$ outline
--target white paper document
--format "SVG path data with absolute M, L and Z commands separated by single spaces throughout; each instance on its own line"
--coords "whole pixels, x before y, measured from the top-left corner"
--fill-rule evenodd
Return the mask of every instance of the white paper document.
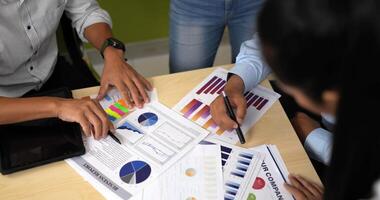
M 179 161 L 182 157 L 196 146 L 208 133 L 208 132 L 170 109 L 155 101 L 145 105 L 143 109 L 129 110 L 123 101 L 117 93 L 112 93 L 100 102 L 102 106 L 115 126 L 116 130 L 115 135 L 121 140 L 122 145 L 118 144 L 110 137 L 97 141 L 90 137 L 85 139 L 86 155 L 66 160 L 69 164 L 107 198 L 112 199 L 129 199 L 135 194 L 139 193 L 157 177 L 175 163 Z
M 250 186 L 247 190 L 245 194 L 243 199 L 252 200 L 294 200 L 293 196 L 283 187 L 284 183 L 288 182 L 288 171 L 283 160 L 280 155 L 279 151 L 275 145 L 262 145 L 257 147 L 251 148 L 251 149 L 265 154 L 265 158 L 261 165 L 261 169 L 256 179 L 250 181 Z
M 249 189 L 251 182 L 250 180 L 254 180 L 257 176 L 261 168 L 261 164 L 264 158 L 264 154 L 254 150 L 242 148 L 237 146 L 231 145 L 227 143 L 222 143 L 224 144 L 220 144 L 221 152 L 220 157 L 223 170 L 223 183 L 224 193 L 223 200 L 235 200 L 246 199 L 243 198 Z M 205 140 L 200 143 L 203 144 L 213 144 L 215 143 Z
M 151 185 L 144 189 L 144 192 L 140 195 L 139 200 L 150 200 L 154 199 L 161 200 L 176 200 L 180 199 L 187 200 L 199 200 L 203 199 L 212 200 L 218 200 L 223 199 L 223 179 L 222 168 L 220 158 L 221 151 L 219 145 L 198 145 L 180 161 L 174 165 L 158 178 Z
M 211 138 L 233 144 L 239 141 L 235 131 L 223 130 L 217 126 L 215 122 L 212 120 L 210 112 L 210 105 L 215 98 L 223 91 L 226 82 L 228 71 L 222 68 L 218 68 L 196 87 L 183 98 L 179 103 L 175 105 L 173 109 L 180 113 L 185 117 L 195 122 L 212 133 L 207 139 Z M 280 95 L 273 91 L 261 86 L 257 86 L 256 88 L 244 94 L 246 99 L 247 107 L 247 113 L 244 122 L 241 126 L 241 128 L 244 134 L 255 124 L 280 96 Z

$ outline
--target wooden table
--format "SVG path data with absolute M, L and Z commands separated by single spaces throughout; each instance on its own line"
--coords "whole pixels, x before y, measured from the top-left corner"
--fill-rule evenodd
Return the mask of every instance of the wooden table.
M 0 176 L 0 200 L 13 199 L 36 199 L 40 200 L 45 199 L 52 199 L 56 200 L 61 199 L 69 200 L 74 199 L 103 199 L 102 195 L 97 192 L 90 184 L 85 181 L 68 165 L 63 161 L 51 164 L 5 176 Z M 289 171 L 293 173 L 299 174 L 317 182 L 321 182 L 295 133 L 283 109 L 278 100 L 250 131 L 247 136 L 247 142 L 243 147 L 250 147 L 262 144 L 273 144 L 277 145 Z M 149 78 L 158 92 L 159 100 L 168 107 L 172 107 L 184 96 L 214 70 L 215 69 L 211 68 Z M 74 98 L 78 98 L 96 93 L 99 87 L 94 87 L 73 91 Z M 261 85 L 270 88 L 270 83 L 266 79 Z M 231 65 L 221 67 L 229 68 Z

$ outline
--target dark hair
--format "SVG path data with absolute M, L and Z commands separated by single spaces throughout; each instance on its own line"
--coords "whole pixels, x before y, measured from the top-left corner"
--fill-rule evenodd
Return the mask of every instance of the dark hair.
M 380 111 L 380 97 L 378 93 L 380 86 L 380 79 L 377 70 L 380 66 L 380 2 L 373 0 L 349 0 L 343 1 L 321 0 L 267 0 L 258 18 L 258 28 L 260 40 L 262 44 L 264 57 L 280 81 L 298 88 L 315 101 L 320 103 L 322 91 L 334 89 L 340 93 L 340 100 L 337 113 L 337 124 L 335 128 L 333 153 L 326 184 L 325 199 L 354 199 L 368 197 L 371 193 L 372 185 L 380 174 L 380 150 L 380 133 L 377 125 Z

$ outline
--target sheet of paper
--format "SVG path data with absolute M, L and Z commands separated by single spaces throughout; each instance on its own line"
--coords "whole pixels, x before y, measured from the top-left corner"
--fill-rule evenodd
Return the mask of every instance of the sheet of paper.
M 211 117 L 209 104 L 223 91 L 225 85 L 228 71 L 222 68 L 218 68 L 196 87 L 183 98 L 179 103 L 174 106 L 174 110 L 180 113 L 185 117 L 195 122 L 212 133 L 207 139 L 211 138 L 233 144 L 239 141 L 235 131 L 221 130 L 216 124 Z M 247 102 L 247 114 L 244 122 L 241 126 L 243 133 L 246 133 L 253 124 L 255 124 L 280 96 L 280 95 L 262 86 L 258 86 L 245 94 Z
M 66 160 L 68 163 L 106 197 L 113 199 L 128 199 L 139 192 L 163 172 L 175 163 L 198 144 L 208 133 L 208 132 L 170 109 L 155 101 L 145 105 L 143 109 L 128 110 L 125 104 L 118 95 L 111 93 L 106 99 L 102 100 L 101 104 L 117 129 L 115 135 L 121 140 L 122 145 L 117 143 L 109 137 L 99 141 L 94 140 L 92 137 L 85 139 L 86 155 Z
M 219 145 L 197 145 L 191 152 L 184 157 L 181 161 L 174 165 L 158 178 L 149 186 L 145 189 L 142 195 L 140 195 L 140 199 L 147 200 L 157 199 L 168 200 L 176 200 L 180 199 L 187 200 L 199 200 L 203 199 L 212 200 L 218 200 L 223 199 L 223 179 L 222 168 L 220 160 L 220 155 L 221 153 Z
M 265 154 L 265 158 L 261 165 L 261 169 L 256 179 L 251 179 L 250 184 L 245 193 L 242 199 L 253 200 L 276 200 L 280 199 L 287 200 L 294 200 L 293 196 L 283 187 L 284 183 L 288 182 L 288 172 L 283 160 L 281 157 L 277 148 L 275 145 L 262 145 L 257 147 L 251 148 L 251 149 Z
M 221 150 L 221 162 L 223 170 L 223 176 L 224 200 L 238 200 L 243 199 L 245 193 L 250 186 L 250 180 L 254 180 L 257 176 L 260 170 L 260 165 L 263 161 L 265 155 L 261 153 L 254 150 L 242 148 L 237 146 L 231 145 L 227 143 L 222 143 L 224 144 L 220 144 Z M 207 140 L 203 140 L 200 144 L 215 144 L 212 142 Z

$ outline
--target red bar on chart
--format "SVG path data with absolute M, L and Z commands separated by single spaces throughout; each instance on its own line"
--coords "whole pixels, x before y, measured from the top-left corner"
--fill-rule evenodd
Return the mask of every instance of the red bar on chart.
M 225 80 L 221 80 L 223 81 L 221 82 L 217 85 L 218 86 L 214 88 L 211 92 L 211 94 L 213 94 L 217 92 L 221 87 L 225 85 L 226 81 Z
M 113 105 L 112 104 L 109 108 L 113 111 L 117 113 L 121 116 L 123 116 L 125 113 L 117 108 Z
M 206 84 L 199 89 L 199 90 L 195 93 L 199 95 L 200 94 L 212 83 L 218 78 L 215 76 L 213 78 L 209 80 Z
M 215 126 L 216 124 L 211 117 L 202 127 L 205 129 L 207 129 L 212 126 Z
M 256 108 L 259 110 L 260 110 L 265 106 L 268 101 L 268 99 L 264 99 L 264 101 Z
M 208 117 L 210 114 L 210 107 L 207 105 L 205 105 L 202 109 L 197 112 L 191 119 L 192 121 L 196 121 L 197 120 L 201 117 L 204 119 Z
M 252 104 L 258 97 L 257 95 L 254 95 L 251 99 L 247 101 L 247 107 L 251 106 Z
M 213 83 L 212 84 L 212 85 L 205 90 L 204 93 L 207 94 L 214 88 L 215 88 L 218 83 L 222 81 L 222 80 L 223 79 L 219 78 Z
M 257 107 L 261 102 L 263 99 L 263 97 L 261 97 L 252 105 L 257 108 Z

